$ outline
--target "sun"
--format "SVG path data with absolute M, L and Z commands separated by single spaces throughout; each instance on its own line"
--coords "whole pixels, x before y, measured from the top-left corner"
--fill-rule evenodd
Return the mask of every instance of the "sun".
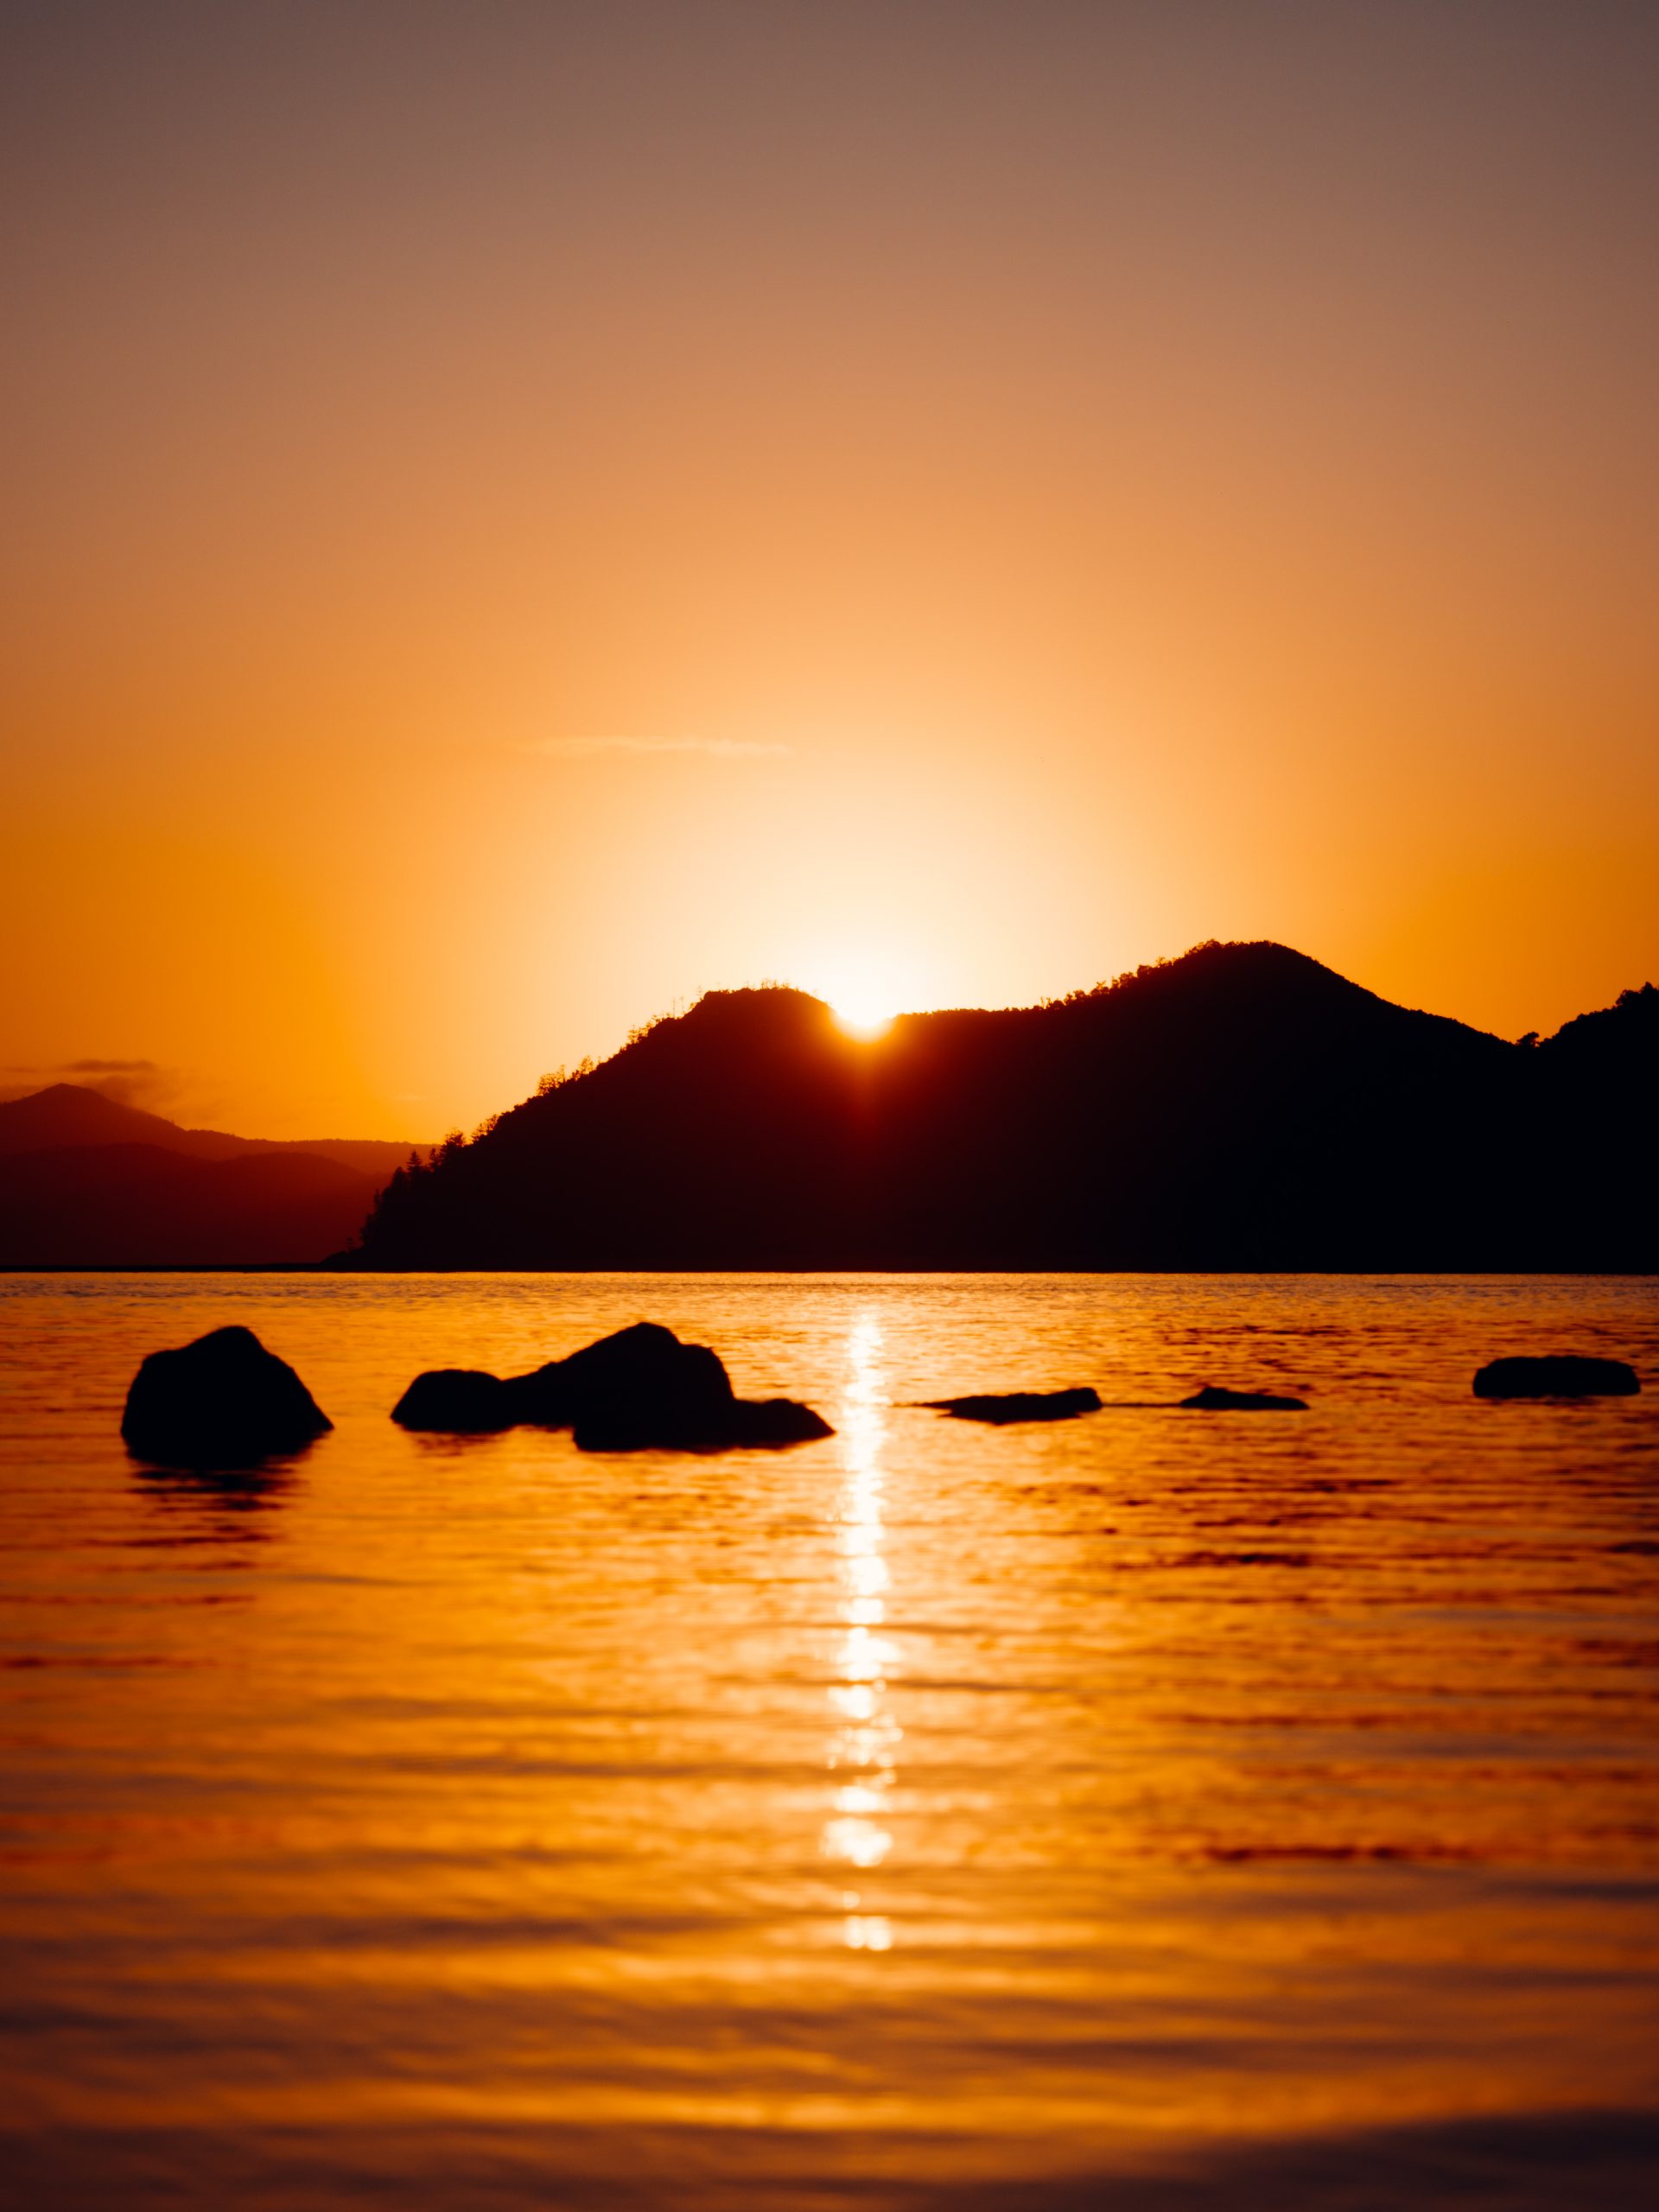
M 854 987 L 836 991 L 830 1003 L 830 1011 L 838 1026 L 850 1035 L 867 1041 L 879 1036 L 890 1026 L 899 1010 L 887 995 L 872 987 Z
M 874 947 L 860 952 L 843 947 L 836 956 L 813 963 L 813 982 L 817 993 L 828 1003 L 836 1025 L 849 1035 L 865 1041 L 880 1036 L 905 1007 L 906 978 L 898 972 L 893 961 Z
M 933 982 L 927 962 L 908 947 L 874 940 L 824 946 L 800 962 L 796 970 L 804 986 L 827 1004 L 835 1024 L 848 1036 L 866 1043 L 882 1036 L 899 1016 L 937 1002 L 931 991 Z

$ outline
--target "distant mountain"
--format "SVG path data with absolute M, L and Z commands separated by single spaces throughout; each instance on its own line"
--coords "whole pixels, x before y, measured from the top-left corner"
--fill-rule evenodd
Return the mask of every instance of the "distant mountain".
M 0 1267 L 251 1264 L 319 1260 L 353 1237 L 382 1185 L 410 1154 L 410 1145 L 380 1141 L 327 1139 L 295 1142 L 243 1138 L 223 1132 L 189 1129 L 79 1085 L 60 1084 L 24 1098 L 0 1103 Z
M 162 1117 L 121 1104 L 89 1088 L 61 1082 L 24 1097 L 0 1102 L 0 1155 L 54 1148 L 122 1143 L 161 1143 L 169 1149 L 190 1149 L 188 1133 Z
M 1211 944 L 1098 989 L 1032 1009 L 907 1015 L 872 1044 L 848 1038 L 819 1001 L 785 988 L 709 994 L 684 1016 L 657 1024 L 610 1060 L 507 1111 L 485 1133 L 391 1179 L 346 1264 L 368 1268 L 1651 1268 L 1659 1260 L 1659 1179 L 1652 1137 L 1659 1059 L 1659 995 L 1650 985 L 1540 1044 L 1513 1045 L 1448 1020 L 1395 1007 L 1284 946 Z
M 187 1128 L 157 1115 L 113 1101 L 92 1088 L 60 1083 L 24 1097 L 0 1103 L 0 1157 L 21 1152 L 107 1145 L 150 1145 L 203 1159 L 227 1159 L 249 1154 L 278 1151 L 321 1156 L 383 1180 L 406 1161 L 413 1147 L 407 1141 L 330 1138 L 283 1140 L 249 1138 L 214 1130 Z

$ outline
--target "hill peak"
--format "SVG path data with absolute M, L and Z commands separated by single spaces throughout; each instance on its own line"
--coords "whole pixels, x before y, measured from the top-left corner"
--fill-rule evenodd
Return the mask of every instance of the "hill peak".
M 22 1097 L 0 1102 L 0 1153 L 41 1150 L 60 1147 L 124 1143 L 165 1143 L 171 1138 L 181 1138 L 184 1133 L 164 1117 L 122 1103 L 90 1087 L 61 1081 Z
M 1636 1099 L 1624 1033 L 1646 1024 L 1648 997 L 1587 1029 L 1616 1046 L 1579 1081 L 1570 1068 L 1551 1081 L 1554 1052 L 1534 1054 L 1456 1021 L 1390 1003 L 1290 946 L 1217 942 L 1038 1007 L 912 1013 L 865 1045 L 844 1034 L 823 1000 L 785 985 L 709 993 L 576 1081 L 554 1086 L 422 1170 L 395 1178 L 365 1230 L 358 1265 L 422 1268 L 1419 1268 L 1639 1264 L 1654 1246 L 1655 1179 L 1624 1101 Z M 1635 1180 L 1587 1207 L 1577 1170 L 1601 1132 Z

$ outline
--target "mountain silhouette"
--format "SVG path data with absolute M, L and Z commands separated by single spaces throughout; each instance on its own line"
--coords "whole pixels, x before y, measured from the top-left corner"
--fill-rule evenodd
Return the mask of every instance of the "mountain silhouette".
M 1097 989 L 1033 1008 L 906 1015 L 872 1043 L 849 1038 L 820 1001 L 785 988 L 710 993 L 686 1014 L 652 1026 L 607 1063 L 550 1087 L 390 1181 L 344 1265 L 379 1268 L 1648 1269 L 1659 1255 L 1652 1122 L 1659 1037 L 1659 995 L 1649 985 L 1540 1043 L 1512 1044 L 1449 1020 L 1394 1006 L 1293 950 L 1266 944 L 1209 944 Z
M 0 1103 L 0 1267 L 307 1263 L 322 1258 L 351 1237 L 393 1170 L 410 1157 L 410 1146 L 381 1141 L 330 1139 L 289 1142 L 184 1128 L 162 1116 L 120 1103 L 84 1086 L 61 1083 L 23 1098 Z
M 406 1161 L 412 1148 L 407 1141 L 330 1138 L 289 1140 L 250 1138 L 215 1130 L 185 1128 L 156 1114 L 118 1102 L 89 1087 L 60 1082 L 28 1096 L 0 1103 L 0 1157 L 16 1153 L 112 1145 L 148 1145 L 199 1158 L 222 1160 L 253 1154 L 297 1153 L 324 1158 L 382 1180 Z

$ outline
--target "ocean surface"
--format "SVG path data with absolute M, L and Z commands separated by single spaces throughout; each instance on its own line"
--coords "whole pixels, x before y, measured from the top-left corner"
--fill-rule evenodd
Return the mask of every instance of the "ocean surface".
M 1042 2208 L 1611 2206 L 1659 2197 L 1659 1282 L 1566 1278 L 224 1276 L 0 1276 L 0 2202 L 50 2208 L 664 2208 L 664 2212 L 1042 2212 Z M 403 1433 L 387 1410 L 422 1367 L 529 1368 L 639 1318 L 715 1345 L 744 1393 L 805 1397 L 836 1436 L 782 1454 L 580 1456 L 562 1433 L 448 1440 Z M 209 1480 L 143 1471 L 118 1438 L 124 1391 L 143 1354 L 238 1320 L 297 1367 L 337 1426 L 310 1451 L 259 1476 Z M 1644 1395 L 1579 1404 L 1491 1404 L 1471 1395 L 1475 1367 L 1497 1353 L 1552 1349 L 1630 1359 Z M 1116 1405 L 1069 1425 L 994 1430 L 948 1421 L 906 1402 L 975 1389 L 1093 1383 Z M 1208 1382 L 1296 1391 L 1306 1414 L 1201 1414 L 1161 1406 Z

